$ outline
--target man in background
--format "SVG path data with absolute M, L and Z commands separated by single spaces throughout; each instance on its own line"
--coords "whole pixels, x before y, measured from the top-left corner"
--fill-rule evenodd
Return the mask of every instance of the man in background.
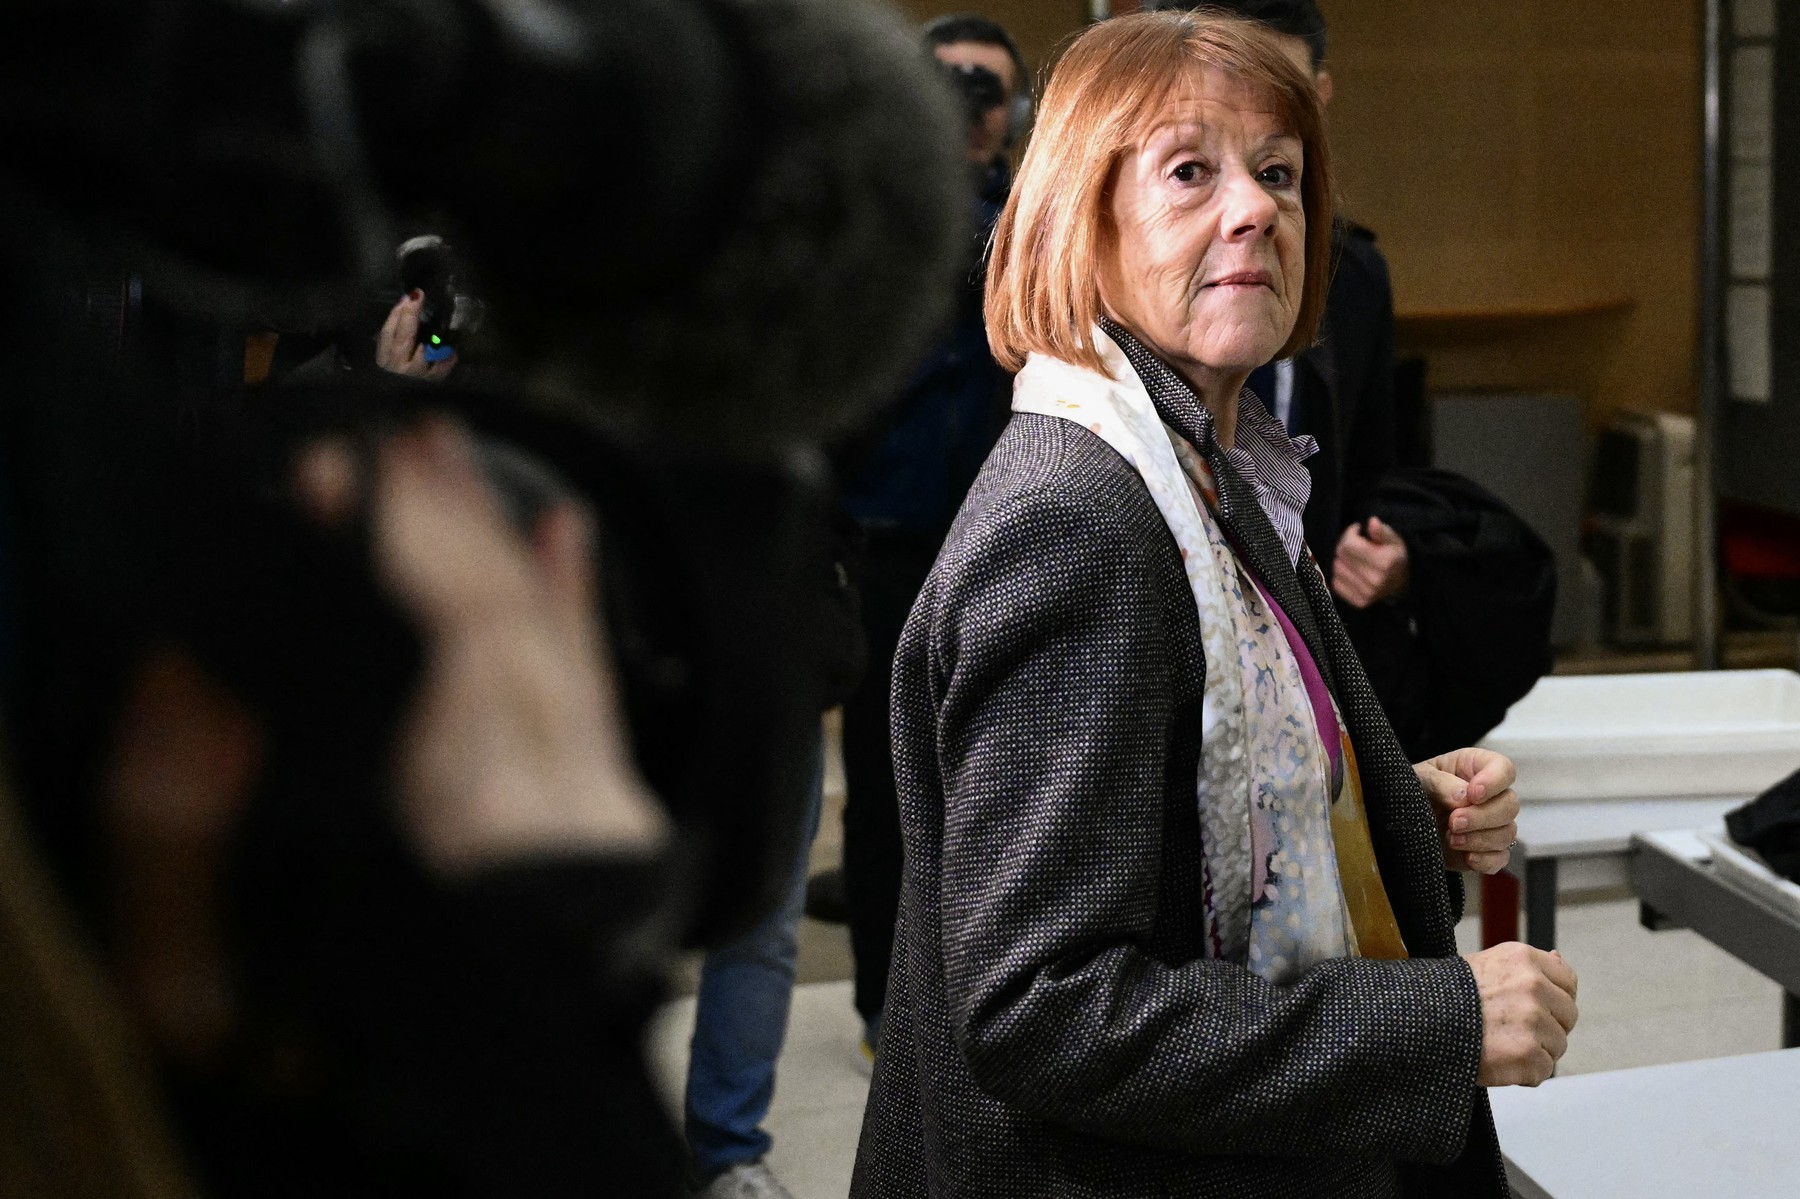
M 1338 258 L 1319 342 L 1294 358 L 1268 364 L 1253 373 L 1248 385 L 1293 435 L 1312 435 L 1321 451 L 1306 462 L 1314 483 L 1305 515 L 1306 539 L 1340 603 L 1358 610 L 1402 595 L 1410 578 L 1407 546 L 1397 533 L 1372 515 L 1375 486 L 1395 466 L 1393 300 L 1387 264 L 1369 230 L 1341 218 L 1335 230 L 1334 251 Z M 1259 21 L 1277 34 L 1289 57 L 1313 79 L 1322 105 L 1330 105 L 1335 86 L 1327 60 L 1327 23 L 1314 0 L 1220 0 L 1208 4 Z M 1190 9 L 1202 6 L 1190 0 L 1149 0 L 1148 9 Z
M 1320 450 L 1306 461 L 1313 487 L 1304 515 L 1306 537 L 1387 715 L 1413 761 L 1479 740 L 1550 666 L 1549 621 L 1554 599 L 1554 568 L 1547 547 L 1520 518 L 1475 484 L 1444 470 L 1398 467 L 1399 441 L 1395 418 L 1394 304 L 1388 267 L 1372 232 L 1340 216 L 1334 228 L 1335 267 L 1318 342 L 1293 358 L 1266 364 L 1247 383 L 1292 435 L 1314 436 Z M 1209 0 L 1208 4 L 1260 22 L 1273 32 L 1293 63 L 1310 76 L 1323 106 L 1334 98 L 1326 22 L 1315 0 Z M 1146 9 L 1200 8 L 1193 0 L 1147 0 Z
M 842 887 L 855 961 L 855 1004 L 865 1024 L 867 1051 L 876 1047 L 899 897 L 902 852 L 889 743 L 889 669 L 905 621 L 961 503 L 1005 422 L 1011 381 L 988 351 L 982 312 L 985 245 L 1011 185 L 1008 152 L 1023 134 L 1030 118 L 1030 76 L 1017 44 L 1001 25 L 975 14 L 955 14 L 925 26 L 923 41 L 964 103 L 971 196 L 980 222 L 950 328 L 914 376 L 881 441 L 865 457 L 850 453 L 846 504 L 868 541 L 858 576 L 871 667 L 861 687 L 844 707 L 843 746 L 847 791 Z M 826 875 L 815 881 L 811 910 L 825 915 L 834 880 Z

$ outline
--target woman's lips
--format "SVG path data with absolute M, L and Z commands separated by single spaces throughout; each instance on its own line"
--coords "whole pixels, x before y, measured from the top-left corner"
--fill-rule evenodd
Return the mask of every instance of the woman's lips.
M 1266 271 L 1244 271 L 1220 277 L 1204 285 L 1208 287 L 1249 287 L 1260 286 L 1272 289 L 1272 275 Z

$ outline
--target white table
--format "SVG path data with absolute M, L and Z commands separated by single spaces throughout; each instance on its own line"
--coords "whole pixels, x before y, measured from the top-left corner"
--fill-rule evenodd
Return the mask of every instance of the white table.
M 1635 854 L 1631 867 L 1633 891 L 1640 900 L 1640 922 L 1649 929 L 1688 928 L 1783 986 L 1782 1044 L 1791 1047 L 1800 1045 L 1800 917 L 1736 885 L 1712 866 L 1710 849 L 1690 832 L 1664 831 L 1634 837 Z M 1795 1179 L 1794 1193 L 1800 1194 L 1800 1178 Z
M 1788 669 L 1548 677 L 1540 680 L 1482 741 L 1515 761 L 1525 802 L 1515 874 L 1525 883 L 1529 941 L 1548 950 L 1555 942 L 1555 899 L 1559 883 L 1593 887 L 1624 884 L 1632 833 L 1712 825 L 1732 806 L 1731 797 L 1756 795 L 1800 766 L 1800 673 Z M 1508 876 L 1484 884 L 1484 942 L 1518 938 L 1519 889 Z M 1676 797 L 1711 796 L 1710 802 Z
M 1579 881 L 1589 887 L 1627 884 L 1634 835 L 1665 830 L 1719 827 L 1726 813 L 1748 801 L 1746 797 L 1615 799 L 1592 801 L 1524 801 L 1518 821 L 1519 837 L 1507 870 L 1523 883 L 1527 942 L 1545 951 L 1555 948 L 1556 902 L 1564 865 L 1585 872 Z
M 1800 1138 L 1795 1135 L 1795 1113 L 1800 1111 L 1800 1049 L 1552 1079 L 1536 1089 L 1502 1088 L 1489 1092 L 1509 1176 L 1518 1199 L 1789 1199 L 1800 1193 Z

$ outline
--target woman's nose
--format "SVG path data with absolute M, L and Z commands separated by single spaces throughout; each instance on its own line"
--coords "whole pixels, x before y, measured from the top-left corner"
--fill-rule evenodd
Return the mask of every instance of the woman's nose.
M 1234 172 L 1223 181 L 1223 202 L 1221 216 L 1221 233 L 1230 241 L 1250 240 L 1273 235 L 1278 210 L 1274 198 L 1249 172 Z

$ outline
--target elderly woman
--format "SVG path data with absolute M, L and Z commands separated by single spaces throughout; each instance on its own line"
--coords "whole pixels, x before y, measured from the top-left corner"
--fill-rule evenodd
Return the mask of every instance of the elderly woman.
M 1222 16 L 1156 13 L 1103 22 L 1073 42 L 1051 80 L 1032 145 L 995 237 L 987 302 L 990 340 L 1000 360 L 1018 369 L 1013 420 L 982 473 L 911 616 L 894 670 L 894 745 L 907 855 L 893 987 L 852 1190 L 855 1196 L 1501 1196 L 1507 1191 L 1483 1087 L 1547 1078 L 1575 1021 L 1575 977 L 1558 957 L 1515 944 L 1460 958 L 1452 938 L 1462 892 L 1447 868 L 1500 869 L 1515 835 L 1511 763 L 1473 749 L 1409 767 L 1371 693 L 1300 531 L 1310 443 L 1293 443 L 1243 384 L 1252 368 L 1310 343 L 1326 294 L 1333 197 L 1320 111 L 1310 81 L 1257 26 Z

